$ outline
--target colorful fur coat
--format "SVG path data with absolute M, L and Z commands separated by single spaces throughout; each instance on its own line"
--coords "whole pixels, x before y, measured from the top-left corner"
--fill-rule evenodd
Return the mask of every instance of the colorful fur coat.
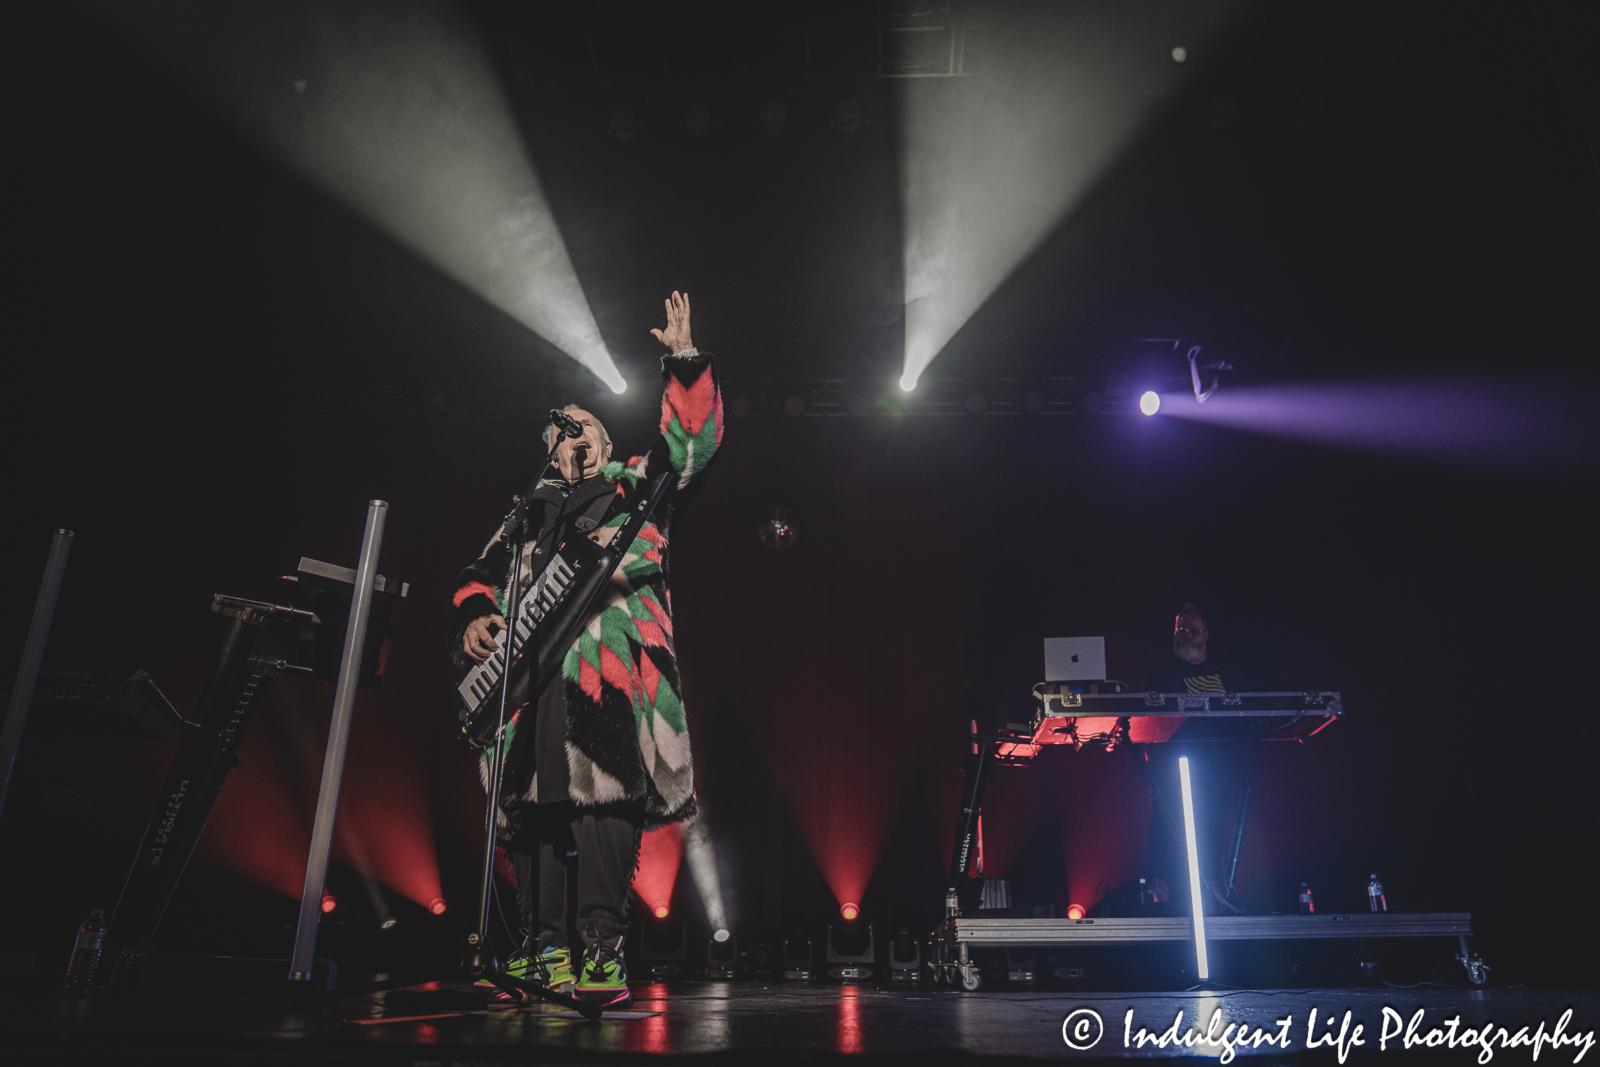
M 581 807 L 645 799 L 647 824 L 656 825 L 693 816 L 695 805 L 691 752 L 676 663 L 668 577 L 669 539 L 672 527 L 719 446 L 724 425 L 721 399 L 710 355 L 664 356 L 660 438 L 646 455 L 607 464 L 599 474 L 621 499 L 601 527 L 621 527 L 631 506 L 665 463 L 678 477 L 622 559 L 600 605 L 566 655 L 560 676 L 550 684 L 565 688 L 567 789 L 571 802 Z M 461 645 L 465 629 L 477 617 L 504 613 L 512 560 L 510 548 L 497 531 L 479 558 L 459 575 L 454 590 L 453 648 L 457 664 L 466 665 Z M 513 773 L 519 712 L 512 720 L 500 824 L 514 835 L 527 813 L 522 808 L 541 799 L 535 775 Z M 535 577 L 531 542 L 524 553 L 523 591 Z M 487 783 L 487 755 L 480 768 Z

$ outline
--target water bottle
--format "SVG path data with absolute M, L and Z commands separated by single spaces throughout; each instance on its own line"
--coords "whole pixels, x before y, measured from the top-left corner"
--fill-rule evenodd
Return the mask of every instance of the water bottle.
M 1312 891 L 1307 883 L 1302 883 L 1299 892 L 1299 910 L 1301 914 L 1315 914 L 1315 907 Z
M 1367 888 L 1370 910 L 1374 912 L 1386 912 L 1387 908 L 1383 885 L 1376 874 L 1372 874 Z
M 95 908 L 79 928 L 62 989 L 64 994 L 86 994 L 90 991 L 96 970 L 102 953 L 107 927 L 104 910 Z

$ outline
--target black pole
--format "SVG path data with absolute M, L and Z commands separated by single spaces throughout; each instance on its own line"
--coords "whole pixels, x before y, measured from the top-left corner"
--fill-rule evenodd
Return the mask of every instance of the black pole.
M 494 870 L 494 857 L 497 844 L 499 805 L 503 776 L 504 731 L 516 637 L 520 592 L 521 561 L 525 543 L 521 531 L 525 529 L 525 522 L 518 522 L 518 535 L 512 539 L 513 563 L 507 597 L 507 625 L 504 653 L 507 668 L 500 689 L 497 726 L 495 730 L 487 795 L 486 834 L 482 863 L 479 904 L 479 920 L 476 933 L 469 938 L 468 966 L 473 969 L 498 968 L 498 962 L 489 941 Z
M 1253 738 L 1244 742 L 1246 748 L 1240 783 L 1240 793 L 1235 823 L 1226 862 L 1224 885 L 1224 895 L 1231 901 L 1235 898 L 1234 882 L 1247 816 L 1253 781 L 1253 770 L 1260 743 Z
M 970 865 L 975 842 L 978 818 L 981 811 L 982 788 L 988 753 L 993 742 L 978 737 L 974 723 L 972 741 L 965 760 L 965 778 L 961 811 L 958 817 L 957 831 L 952 851 L 945 906 L 947 920 L 960 915 L 960 881 Z
M 475 973 L 486 969 L 498 969 L 498 961 L 489 940 L 494 879 L 494 858 L 498 835 L 499 802 L 503 779 L 504 733 L 509 693 L 512 687 L 512 665 L 515 661 L 515 647 L 521 595 L 521 567 L 528 534 L 528 507 L 532 496 L 550 465 L 563 438 L 563 432 L 554 426 L 549 450 L 527 491 L 515 501 L 502 529 L 502 535 L 512 544 L 513 560 L 509 586 L 507 590 L 506 639 L 503 654 L 506 668 L 500 688 L 497 723 L 492 750 L 486 819 L 485 844 L 482 858 L 478 927 L 469 939 L 465 965 Z
M 56 604 L 67 557 L 74 533 L 63 528 L 54 532 L 51 548 L 12 692 L 4 727 L 0 732 L 0 809 L 3 805 L 33 696 L 38 671 Z
M 223 643 L 194 714 L 191 726 L 185 730 L 159 793 L 157 803 L 112 914 L 106 944 L 124 952 L 138 952 L 151 942 L 218 794 L 242 735 L 245 722 L 259 690 L 248 685 L 250 660 L 271 616 L 246 608 L 232 613 Z M 252 699 L 245 704 L 240 697 L 247 692 Z

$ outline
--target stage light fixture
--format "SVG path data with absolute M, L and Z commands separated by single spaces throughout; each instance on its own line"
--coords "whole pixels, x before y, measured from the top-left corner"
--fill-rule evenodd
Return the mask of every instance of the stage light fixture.
M 434 915 L 441 915 L 445 913 L 447 905 L 444 899 L 440 898 L 435 898 L 429 903 L 428 910 Z
M 1141 396 L 1139 402 L 1140 411 L 1146 416 L 1153 416 L 1158 412 L 1161 406 L 1161 397 L 1154 391 L 1146 391 Z
M 848 922 L 853 922 L 859 917 L 860 911 L 858 905 L 851 903 L 845 903 L 841 905 L 840 912 L 843 919 Z
M 683 922 L 662 922 L 650 921 L 642 924 L 637 949 L 638 959 L 652 978 L 663 978 L 675 976 L 684 972 L 687 954 L 687 935 Z
M 781 550 L 791 546 L 798 540 L 798 530 L 787 514 L 786 508 L 773 508 L 773 516 L 757 527 L 758 537 L 763 545 L 770 549 Z
M 889 960 L 892 983 L 920 982 L 922 978 L 922 962 L 919 944 L 907 928 L 902 927 L 891 940 L 889 947 Z
M 1066 913 L 1068 918 L 1075 921 L 1084 918 L 1086 914 L 1085 908 L 1079 904 L 1070 904 Z
M 874 977 L 875 951 L 875 930 L 869 925 L 857 926 L 853 924 L 836 927 L 830 923 L 828 929 L 825 955 L 829 977 L 846 982 L 869 981 Z
M 325 892 L 321 901 L 321 911 L 324 913 L 331 913 L 337 906 L 337 901 L 333 895 Z
M 707 946 L 707 956 L 706 977 L 719 980 L 731 980 L 737 977 L 739 966 L 739 952 L 737 942 L 731 939 L 714 939 Z
M 383 920 L 380 924 L 380 929 L 387 930 L 392 929 L 397 923 L 397 919 L 390 917 Z
M 809 938 L 802 929 L 796 928 L 782 945 L 782 974 L 785 980 L 796 981 L 810 981 L 816 976 L 816 959 L 813 946 Z
M 1208 982 L 1209 974 L 1201 891 L 1201 887 L 1189 758 L 1182 755 L 1179 760 L 1179 768 L 1184 820 L 1193 927 L 1196 955 L 1197 974 L 1200 982 Z
M 471 14 L 455 5 L 164 5 L 151 9 L 105 3 L 94 8 L 128 53 L 148 55 L 176 70 L 287 163 L 372 224 L 591 371 L 618 394 L 626 387 L 603 339 L 501 83 Z M 643 124 L 631 110 L 626 118 L 613 114 L 617 135 L 636 135 Z M 306 71 L 325 72 L 309 80 L 299 76 Z
M 731 935 L 727 929 L 717 929 L 713 934 L 713 940 L 717 942 L 723 942 L 728 940 Z
M 642 835 L 638 860 L 632 880 L 632 888 L 646 914 L 654 922 L 665 920 L 672 912 L 678 874 L 683 857 L 684 847 L 683 828 L 677 825 L 668 825 Z
M 1220 387 L 1220 372 L 1235 370 L 1232 365 L 1223 360 L 1216 360 L 1203 365 L 1198 362 L 1203 346 L 1196 344 L 1189 349 L 1186 357 L 1189 367 L 1193 391 L 1198 403 L 1205 403 Z M 1203 374 L 1207 371 L 1211 372 L 1209 387 L 1203 384 Z

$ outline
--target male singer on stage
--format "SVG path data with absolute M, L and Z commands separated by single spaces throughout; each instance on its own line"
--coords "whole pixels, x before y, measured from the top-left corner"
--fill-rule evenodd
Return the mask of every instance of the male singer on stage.
M 588 535 L 606 544 L 664 465 L 676 473 L 673 484 L 617 567 L 614 578 L 547 689 L 530 702 L 526 681 L 507 695 L 511 716 L 499 810 L 501 833 L 516 874 L 526 941 L 506 965 L 510 973 L 616 1007 L 630 1002 L 623 957 L 628 901 L 642 831 L 694 815 L 695 801 L 689 740 L 675 659 L 668 577 L 668 547 L 673 525 L 720 443 L 724 416 L 711 357 L 692 346 L 689 297 L 674 292 L 666 303 L 667 327 L 650 331 L 671 351 L 663 357 L 660 436 L 646 455 L 614 460 L 610 436 L 595 416 L 573 405 L 565 410 L 583 429 L 580 437 L 562 439 L 551 469 L 536 489 L 521 573 L 524 593 L 563 539 Z M 486 660 L 495 650 L 494 634 L 505 627 L 506 586 L 512 571 L 511 549 L 498 533 L 455 583 L 454 654 L 459 666 Z M 575 852 L 577 897 L 573 903 L 582 945 L 567 946 L 566 864 Z M 489 780 L 487 752 L 480 762 L 485 783 Z M 545 428 L 546 445 L 559 430 Z

